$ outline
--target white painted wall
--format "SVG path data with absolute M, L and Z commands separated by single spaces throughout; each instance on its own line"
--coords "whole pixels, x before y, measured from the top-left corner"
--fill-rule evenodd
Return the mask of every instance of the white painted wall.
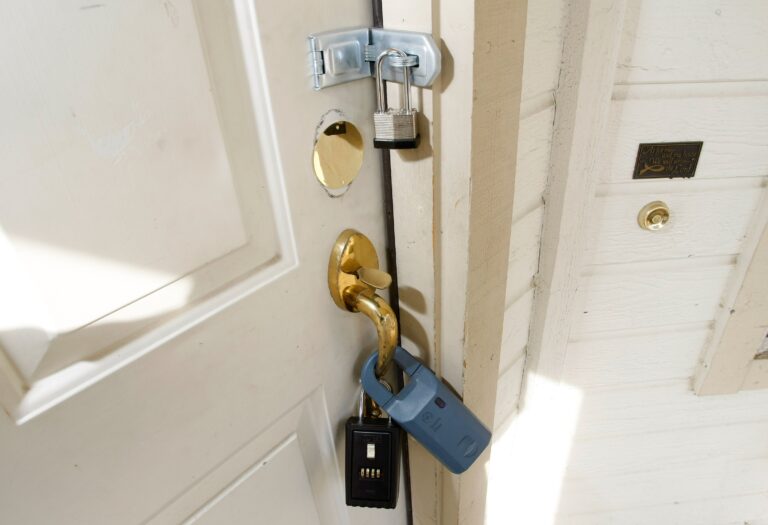
M 743 246 L 753 232 L 768 181 L 768 6 L 761 0 L 668 2 L 661 0 L 628 0 L 610 104 L 608 132 L 598 148 L 606 163 L 598 173 L 587 246 L 562 374 L 556 378 L 528 376 L 528 388 L 549 389 L 547 410 L 520 405 L 519 398 L 533 300 L 532 277 L 536 274 L 543 212 L 541 198 L 550 163 L 554 107 L 564 28 L 580 5 L 551 0 L 530 3 L 515 203 L 504 337 L 497 401 L 495 443 L 490 470 L 487 523 L 762 525 L 768 523 L 768 391 L 743 392 L 732 396 L 696 397 L 690 381 L 711 331 Z M 639 142 L 703 140 L 704 147 L 695 179 L 631 181 L 631 175 Z M 672 220 L 667 229 L 652 234 L 636 226 L 636 212 L 651 200 L 664 200 L 671 208 Z

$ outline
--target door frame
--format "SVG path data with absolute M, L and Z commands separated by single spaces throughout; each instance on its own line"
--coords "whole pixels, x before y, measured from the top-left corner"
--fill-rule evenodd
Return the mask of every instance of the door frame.
M 732 394 L 743 390 L 768 388 L 768 359 L 756 357 L 759 348 L 768 338 L 765 327 L 768 316 L 768 195 L 762 201 L 737 261 L 736 266 L 719 306 L 711 335 L 704 349 L 693 380 L 693 388 L 698 395 Z
M 392 183 L 402 337 L 405 346 L 417 353 L 462 395 L 465 402 L 489 428 L 493 428 L 503 321 L 513 203 L 527 5 L 527 0 L 508 2 L 501 0 L 415 4 L 406 0 L 388 0 L 383 15 L 385 28 L 429 32 L 442 44 L 442 74 L 431 89 L 414 89 L 422 142 L 419 149 L 391 154 Z M 483 523 L 490 446 L 472 468 L 460 476 L 451 474 L 416 442 L 410 439 L 411 482 L 414 523 Z M 397 101 L 394 88 L 390 94 Z

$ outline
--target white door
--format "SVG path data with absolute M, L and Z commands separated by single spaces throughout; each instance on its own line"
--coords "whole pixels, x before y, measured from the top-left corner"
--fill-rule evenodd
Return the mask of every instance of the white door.
M 307 34 L 371 23 L 369 3 L 350 0 L 133 0 L 68 0 L 56 2 L 33 0 L 0 4 L 0 400 L 7 414 L 0 417 L 0 522 L 5 524 L 236 523 L 291 524 L 404 523 L 404 498 L 395 511 L 349 509 L 343 504 L 343 424 L 354 408 L 359 362 L 375 345 L 375 331 L 365 317 L 340 311 L 332 302 L 326 282 L 327 261 L 335 238 L 346 227 L 365 232 L 382 252 L 384 227 L 378 157 L 371 148 L 372 82 L 362 80 L 313 93 L 307 75 Z M 341 197 L 331 198 L 312 173 L 312 150 L 316 134 L 339 117 L 358 125 L 365 141 L 365 156 L 359 177 Z

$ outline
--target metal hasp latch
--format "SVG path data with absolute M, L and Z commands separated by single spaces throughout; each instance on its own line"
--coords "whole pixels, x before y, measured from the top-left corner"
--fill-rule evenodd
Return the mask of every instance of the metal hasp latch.
M 402 49 L 408 56 L 406 63 L 393 67 L 385 62 L 382 69 L 382 76 L 384 80 L 403 83 L 404 65 L 410 66 L 412 86 L 430 87 L 441 70 L 441 53 L 431 34 L 373 28 L 356 28 L 313 34 L 308 37 L 309 49 L 309 63 L 312 79 L 312 85 L 315 90 L 350 81 L 374 76 L 374 63 L 378 55 L 383 51 L 390 48 Z

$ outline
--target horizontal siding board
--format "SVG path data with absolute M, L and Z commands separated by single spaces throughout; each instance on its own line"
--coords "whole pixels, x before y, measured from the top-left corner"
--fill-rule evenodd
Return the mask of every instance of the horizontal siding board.
M 519 354 L 515 362 L 500 374 L 497 392 L 494 423 L 495 421 L 497 428 L 501 425 L 517 410 L 519 401 L 523 375 L 523 369 L 525 362 L 525 355 Z
M 513 221 L 518 220 L 543 204 L 543 195 L 547 181 L 551 148 L 554 113 L 554 108 L 551 104 L 520 121 L 518 144 L 518 152 L 515 182 L 515 192 L 513 206 Z
M 724 286 L 732 269 L 731 265 L 686 268 L 688 260 L 667 268 L 651 266 L 644 268 L 640 265 L 614 272 L 601 272 L 605 267 L 594 268 L 592 273 L 584 276 L 582 284 L 583 293 L 581 310 L 576 314 L 572 333 L 580 335 L 591 332 L 652 327 L 713 320 Z
M 660 428 L 656 431 L 639 434 L 628 434 L 574 441 L 567 473 L 567 477 L 589 479 L 597 477 L 615 476 L 656 471 L 661 477 L 666 469 L 706 467 L 713 458 L 730 461 L 747 460 L 751 458 L 765 458 L 768 462 L 768 420 L 756 422 L 707 426 L 698 428 L 694 431 L 688 428 L 666 430 Z M 622 423 L 617 421 L 617 427 Z
M 507 308 L 504 315 L 501 351 L 499 370 L 504 371 L 515 362 L 520 355 L 525 351 L 528 339 L 534 296 L 534 290 L 530 289 Z
M 524 57 L 522 99 L 527 100 L 545 91 L 551 91 L 556 88 L 559 76 L 565 18 L 566 4 L 565 0 L 538 0 L 528 4 L 526 32 L 526 40 Z
M 563 377 L 564 382 L 580 388 L 623 387 L 671 380 L 686 381 L 692 376 L 697 360 L 710 332 L 708 329 L 687 330 L 679 329 L 672 331 L 657 331 L 644 335 L 631 337 L 621 336 L 598 340 L 592 339 L 570 342 Z
M 608 168 L 600 176 L 605 183 L 631 181 L 639 143 L 691 141 L 703 141 L 703 147 L 694 178 L 719 178 L 768 175 L 768 82 L 757 82 L 744 86 L 724 85 L 720 87 L 689 85 L 660 85 L 619 87 L 614 94 L 605 150 L 609 158 Z
M 529 290 L 533 285 L 533 278 L 538 269 L 539 253 L 543 215 L 543 207 L 540 206 L 512 224 L 509 254 L 506 299 L 504 304 L 510 304 Z
M 647 193 L 611 194 L 599 197 L 600 220 L 596 221 L 597 241 L 590 251 L 589 259 L 594 264 L 619 263 L 739 253 L 748 231 L 752 219 L 765 191 L 760 185 L 731 189 L 720 184 L 707 186 L 683 180 L 674 180 L 654 185 L 653 191 Z M 671 220 L 662 230 L 653 232 L 642 229 L 637 223 L 637 214 L 644 205 L 655 200 L 662 200 L 669 206 Z M 689 191 L 661 191 L 663 186 L 687 186 Z
M 768 525 L 768 492 L 760 492 L 751 494 L 723 497 L 714 497 L 656 505 L 646 505 L 639 507 L 603 512 L 592 512 L 580 514 L 558 515 L 555 525 L 655 525 L 678 524 L 703 525 Z M 742 517 L 734 521 L 734 517 Z
M 644 507 L 648 505 L 673 504 L 677 501 L 699 500 L 715 497 L 724 497 L 768 491 L 768 458 L 756 458 L 732 461 L 725 458 L 713 457 L 708 462 L 682 467 L 670 467 L 661 471 L 653 470 L 616 476 L 594 476 L 590 478 L 573 479 L 566 477 L 563 484 L 563 494 L 558 511 L 564 514 L 572 514 Z
M 630 435 L 656 432 L 661 430 L 690 429 L 694 436 L 698 428 L 721 425 L 725 426 L 768 421 L 768 391 L 751 391 L 725 396 L 697 396 L 692 390 L 688 379 L 662 384 L 633 385 L 625 388 L 594 388 L 582 385 L 578 386 L 583 394 L 577 438 L 583 439 Z
M 628 3 L 617 70 L 616 81 L 625 83 L 703 81 L 768 78 L 768 63 L 766 31 L 768 24 L 768 3 L 763 0 L 732 0 L 725 2 L 718 0 L 672 1 L 666 0 L 636 0 Z

